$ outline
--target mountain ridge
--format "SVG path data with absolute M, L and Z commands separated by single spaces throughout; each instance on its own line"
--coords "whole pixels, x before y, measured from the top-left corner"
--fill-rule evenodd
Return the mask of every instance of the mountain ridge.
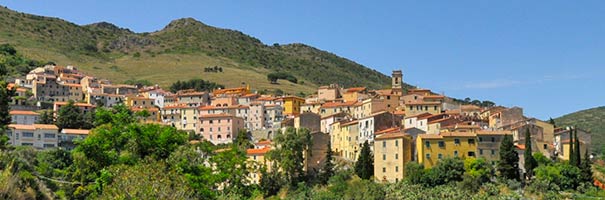
M 305 44 L 295 43 L 280 45 L 269 45 L 240 31 L 210 26 L 190 17 L 173 20 L 160 30 L 151 32 L 137 33 L 127 28 L 117 26 L 109 22 L 100 22 L 84 25 L 79 25 L 59 18 L 39 16 L 1 8 L 0 19 L 6 23 L 0 24 L 0 43 L 10 43 L 14 45 L 26 55 L 35 59 L 52 61 L 61 65 L 76 65 L 88 73 L 120 82 L 132 79 L 148 79 L 153 82 L 158 82 L 163 86 L 184 78 L 198 78 L 207 79 L 228 86 L 237 86 L 244 82 L 256 85 L 259 90 L 274 90 L 279 89 L 293 93 L 303 92 L 307 94 L 313 92 L 317 86 L 337 83 L 345 87 L 366 86 L 372 89 L 381 89 L 389 86 L 391 80 L 388 76 L 343 57 Z M 288 83 L 268 84 L 266 75 L 273 72 L 286 72 L 295 76 L 302 82 L 293 85 Z M 226 69 L 224 74 L 214 74 L 202 73 L 202 68 L 209 66 L 220 66 Z M 239 73 L 244 80 L 240 81 L 229 80 L 232 73 Z M 196 64 L 200 66 L 182 66 Z M 147 69 L 142 74 L 140 69 Z M 164 74 L 167 69 L 172 70 Z M 110 68 L 119 70 L 106 70 Z

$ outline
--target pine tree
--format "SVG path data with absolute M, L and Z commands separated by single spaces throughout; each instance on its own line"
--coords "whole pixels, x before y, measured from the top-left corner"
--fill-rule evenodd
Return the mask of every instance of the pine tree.
M 330 178 L 334 175 L 334 169 L 333 156 L 333 152 L 331 149 L 331 145 L 328 141 L 327 147 L 326 156 L 324 164 L 322 168 L 322 172 L 320 175 L 320 180 L 322 184 L 326 184 Z
M 362 148 L 358 159 L 355 165 L 355 172 L 360 178 L 365 179 L 370 179 L 374 174 L 373 175 L 374 169 L 374 162 L 372 153 L 370 149 L 368 141 L 365 141 Z
M 576 161 L 576 154 L 574 152 L 575 148 L 574 147 L 574 131 L 572 127 L 569 131 L 569 161 L 570 165 L 575 165 Z
M 577 130 L 578 129 L 574 130 L 574 148 L 575 166 L 580 167 L 581 163 L 580 140 L 579 142 Z
M 526 171 L 526 175 L 530 180 L 533 175 L 533 171 L 537 166 L 537 162 L 533 156 L 532 153 L 532 148 L 531 135 L 528 127 L 525 133 L 525 143 L 524 162 L 524 166 Z
M 592 174 L 593 175 L 591 167 L 592 167 L 592 163 L 589 156 L 588 150 L 586 150 L 585 153 L 584 158 L 579 168 L 580 168 L 581 172 L 581 178 L 582 182 L 584 182 L 591 183 L 593 180 Z
M 512 135 L 506 135 L 501 143 L 500 148 L 500 161 L 497 166 L 498 171 L 500 176 L 506 179 L 518 180 L 520 179 L 519 172 L 519 165 L 518 167 L 519 158 L 514 146 Z
M 4 149 L 9 139 L 4 133 L 6 129 L 8 124 L 10 124 L 12 120 L 10 114 L 10 107 L 9 103 L 11 102 L 12 95 L 13 97 L 15 93 L 15 88 L 9 89 L 8 88 L 8 83 L 3 80 L 2 79 L 4 75 L 5 74 L 0 74 L 0 149 Z

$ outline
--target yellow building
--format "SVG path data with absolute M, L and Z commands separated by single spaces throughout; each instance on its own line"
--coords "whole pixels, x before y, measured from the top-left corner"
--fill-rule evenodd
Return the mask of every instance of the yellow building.
M 418 162 L 426 168 L 430 168 L 436 165 L 439 160 L 448 157 L 459 157 L 463 158 L 470 157 L 476 157 L 477 145 L 476 138 L 476 134 L 465 132 L 445 132 L 438 135 L 426 134 L 418 135 L 416 143 L 416 149 L 418 153 Z
M 256 149 L 247 149 L 247 160 L 249 167 L 250 171 L 248 176 L 248 180 L 249 178 L 251 184 L 260 184 L 261 176 L 261 171 L 262 167 L 266 167 L 268 172 L 269 172 L 271 166 L 265 158 L 266 153 L 270 151 L 271 150 L 270 146 L 264 146 L 264 147 Z
M 284 115 L 297 116 L 301 113 L 301 105 L 305 104 L 305 99 L 303 98 L 292 96 L 287 96 L 289 97 L 284 97 L 282 98 L 284 102 L 283 107 L 283 113 Z
M 125 105 L 132 108 L 155 108 L 154 103 L 155 100 L 151 98 L 149 98 L 142 96 L 136 96 L 132 95 L 134 96 L 126 96 L 125 99 Z
M 429 113 L 434 115 L 439 114 L 441 113 L 442 107 L 442 103 L 437 101 L 417 101 L 419 102 L 415 102 L 407 103 L 405 105 L 405 110 L 406 114 L 411 116 L 424 113 Z
M 375 138 L 374 147 L 374 177 L 377 182 L 397 182 L 405 177 L 405 165 L 411 160 L 412 154 L 412 137 L 404 133 L 399 129 L 394 129 L 390 132 L 384 133 Z

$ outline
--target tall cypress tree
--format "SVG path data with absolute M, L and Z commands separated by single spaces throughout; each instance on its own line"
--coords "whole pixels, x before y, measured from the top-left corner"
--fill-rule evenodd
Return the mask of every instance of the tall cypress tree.
M 518 180 L 520 179 L 518 161 L 519 163 L 519 158 L 514 146 L 512 135 L 506 135 L 503 139 L 500 146 L 500 162 L 498 162 L 497 169 L 500 176 L 506 179 Z
M 525 134 L 525 144 L 524 161 L 524 165 L 526 172 L 526 174 L 527 178 L 531 179 L 533 175 L 533 171 L 536 166 L 537 166 L 537 162 L 533 156 L 532 153 L 532 148 L 531 135 L 529 129 L 530 128 L 527 128 Z
M 580 167 L 581 163 L 580 140 L 579 142 L 577 130 L 576 128 L 574 131 L 574 148 L 575 166 Z
M 373 156 L 370 149 L 368 141 L 365 141 L 362 148 L 358 159 L 355 165 L 355 172 L 360 178 L 365 179 L 370 179 L 374 174 L 374 163 Z
M 3 80 L 4 72 L 0 72 L 0 149 L 4 149 L 9 139 L 5 134 L 6 129 L 8 124 L 10 124 L 12 120 L 10 114 L 10 107 L 9 103 L 10 103 L 15 93 L 15 88 L 8 89 L 8 83 Z
M 569 131 L 569 162 L 571 165 L 575 165 L 576 161 L 576 154 L 574 152 L 575 149 L 574 148 L 574 130 L 572 127 Z
M 584 182 L 591 183 L 593 180 L 592 174 L 593 175 L 591 167 L 592 167 L 592 163 L 589 156 L 588 149 L 586 149 L 584 157 L 580 166 L 581 174 L 581 178 L 582 182 Z

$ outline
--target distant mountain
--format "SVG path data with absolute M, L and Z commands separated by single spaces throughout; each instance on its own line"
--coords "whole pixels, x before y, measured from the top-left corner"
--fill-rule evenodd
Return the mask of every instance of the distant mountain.
M 599 107 L 580 111 L 565 115 L 561 117 L 554 119 L 557 126 L 561 127 L 570 126 L 575 126 L 588 131 L 592 132 L 592 148 L 599 153 L 605 154 L 605 106 Z
M 20 52 L 31 58 L 44 61 L 52 61 L 60 65 L 74 65 L 93 75 L 117 81 L 136 80 L 144 79 L 166 86 L 178 80 L 200 78 L 220 83 L 229 87 L 238 86 L 244 83 L 250 84 L 255 88 L 272 90 L 281 89 L 287 92 L 313 92 L 317 86 L 336 83 L 346 87 L 355 86 L 367 86 L 374 89 L 386 88 L 390 83 L 389 77 L 377 71 L 331 53 L 302 44 L 266 45 L 259 40 L 238 31 L 209 26 L 192 18 L 174 20 L 161 30 L 149 33 L 139 33 L 104 22 L 81 26 L 61 19 L 21 13 L 0 7 L 0 43 L 9 43 L 17 47 Z M 281 81 L 277 84 L 270 84 L 265 75 L 273 72 L 284 72 L 292 74 L 301 81 L 297 84 Z M 222 73 L 204 72 L 204 67 L 220 66 L 224 69 Z

